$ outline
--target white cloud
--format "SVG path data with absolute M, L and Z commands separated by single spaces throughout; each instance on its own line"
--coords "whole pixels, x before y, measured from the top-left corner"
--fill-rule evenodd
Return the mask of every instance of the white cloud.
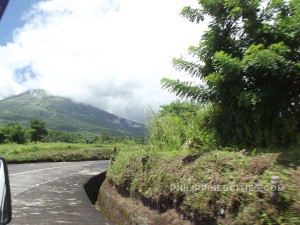
M 179 16 L 181 8 L 186 5 L 195 5 L 196 1 L 168 0 L 161 1 L 156 0 L 50 0 L 37 3 L 24 15 L 25 25 L 15 30 L 13 42 L 0 47 L 0 98 L 19 93 L 27 89 L 40 88 L 47 90 L 51 93 L 70 97 L 76 101 L 87 103 L 123 117 L 139 121 L 143 121 L 147 107 L 157 109 L 159 104 L 165 104 L 175 97 L 160 88 L 160 79 L 165 76 L 170 77 L 177 77 L 178 73 L 172 68 L 171 61 L 173 57 L 178 57 L 182 54 L 186 54 L 188 45 L 197 44 L 205 26 L 193 24 Z M 16 79 L 23 73 L 22 79 Z

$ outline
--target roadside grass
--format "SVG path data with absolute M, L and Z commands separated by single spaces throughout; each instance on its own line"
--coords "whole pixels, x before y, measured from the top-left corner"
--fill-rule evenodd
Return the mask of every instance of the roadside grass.
M 0 144 L 0 156 L 5 158 L 10 163 L 40 162 L 53 161 L 77 161 L 92 160 L 109 159 L 113 151 L 114 147 L 125 148 L 129 146 L 134 147 L 134 143 L 99 144 L 67 143 L 29 143 L 24 145 L 16 144 Z
M 289 149 L 259 149 L 248 152 L 244 151 L 214 150 L 192 153 L 188 151 L 181 151 L 159 152 L 145 148 L 139 149 L 118 150 L 107 172 L 107 179 L 122 193 L 126 193 L 141 200 L 147 205 L 161 212 L 165 211 L 170 208 L 174 208 L 180 213 L 195 223 L 201 221 L 206 224 L 300 224 L 300 146 Z M 271 197 L 273 188 L 271 182 L 271 176 L 279 176 L 280 186 L 279 196 L 277 200 Z

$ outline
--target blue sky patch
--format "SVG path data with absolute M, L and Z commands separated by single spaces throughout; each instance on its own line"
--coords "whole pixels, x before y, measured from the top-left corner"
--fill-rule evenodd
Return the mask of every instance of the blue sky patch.
M 31 66 L 27 66 L 25 67 L 24 67 L 20 69 L 15 70 L 14 79 L 17 83 L 21 83 L 19 84 L 26 82 L 26 81 L 34 79 L 36 76 L 36 75 L 32 70 Z

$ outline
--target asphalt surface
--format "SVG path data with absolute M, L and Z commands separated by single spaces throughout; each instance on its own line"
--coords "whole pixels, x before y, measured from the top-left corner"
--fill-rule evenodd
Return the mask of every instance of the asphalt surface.
M 11 224 L 23 225 L 32 224 L 46 225 L 53 224 L 79 224 L 81 225 L 112 224 L 93 207 L 86 194 L 83 186 L 90 178 L 105 171 L 109 165 L 109 161 L 87 161 L 83 162 L 68 162 L 46 163 L 14 164 L 8 165 L 12 198 L 13 216 Z

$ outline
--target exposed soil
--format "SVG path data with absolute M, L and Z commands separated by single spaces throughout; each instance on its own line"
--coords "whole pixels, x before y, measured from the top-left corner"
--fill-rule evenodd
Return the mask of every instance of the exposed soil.
M 107 180 L 105 180 L 100 189 L 98 200 L 96 204 L 96 207 L 117 225 L 135 224 L 140 225 L 160 225 L 164 224 L 173 225 L 193 225 L 190 221 L 183 219 L 181 215 L 174 209 L 170 209 L 163 213 L 159 213 L 157 210 L 152 210 L 144 205 L 140 200 L 133 198 L 120 195 L 114 186 L 111 186 Z

